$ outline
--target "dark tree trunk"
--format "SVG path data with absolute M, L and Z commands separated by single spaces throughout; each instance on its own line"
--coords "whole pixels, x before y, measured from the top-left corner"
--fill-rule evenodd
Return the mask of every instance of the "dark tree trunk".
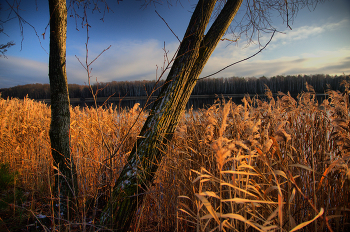
M 102 219 L 102 223 L 122 231 L 127 231 L 138 207 L 142 204 L 145 192 L 147 188 L 152 182 L 158 167 L 164 154 L 162 151 L 164 146 L 172 137 L 198 78 L 205 64 L 214 50 L 217 44 L 226 31 L 241 4 L 242 0 L 228 0 L 220 14 L 206 35 L 204 33 L 215 5 L 216 0 L 200 0 L 197 5 L 193 14 L 176 58 L 165 83 L 158 98 L 155 103 L 144 125 L 136 144 L 128 158 L 127 163 L 121 173 L 116 183 L 109 203 L 104 212 Z
M 76 174 L 74 164 L 70 154 L 70 141 L 69 137 L 70 123 L 69 97 L 66 70 L 66 43 L 67 21 L 67 15 L 66 0 L 49 0 L 50 22 L 50 44 L 49 67 L 49 74 L 51 97 L 51 114 L 50 137 L 52 153 L 55 169 L 55 190 L 60 200 L 60 212 L 63 217 L 67 219 L 68 211 L 68 204 L 71 208 L 74 205 L 71 201 L 75 195 L 75 190 L 77 186 L 76 181 Z

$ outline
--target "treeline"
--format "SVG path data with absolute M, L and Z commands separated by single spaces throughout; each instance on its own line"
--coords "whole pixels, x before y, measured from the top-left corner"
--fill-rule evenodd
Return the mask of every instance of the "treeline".
M 306 90 L 305 83 L 312 85 L 316 93 L 323 93 L 328 89 L 343 91 L 344 87 L 339 84 L 344 80 L 350 81 L 350 76 L 343 75 L 339 76 L 334 76 L 318 74 L 312 75 L 282 76 L 280 75 L 269 78 L 263 76 L 258 78 L 254 77 L 244 78 L 239 77 L 219 78 L 210 78 L 199 80 L 193 91 L 192 95 L 237 94 L 265 94 L 266 85 L 274 94 L 280 91 L 286 93 L 297 94 Z M 156 81 L 116 81 L 105 83 L 99 83 L 92 86 L 94 93 L 98 90 L 98 97 L 108 97 L 113 95 L 115 97 L 132 97 L 147 96 L 154 91 L 153 95 L 158 95 L 161 87 L 165 81 L 160 81 L 155 88 Z M 49 84 L 29 84 L 0 90 L 2 98 L 12 97 L 23 98 L 27 95 L 33 99 L 50 99 L 50 88 Z M 86 85 L 68 84 L 70 98 L 92 98 L 91 89 Z

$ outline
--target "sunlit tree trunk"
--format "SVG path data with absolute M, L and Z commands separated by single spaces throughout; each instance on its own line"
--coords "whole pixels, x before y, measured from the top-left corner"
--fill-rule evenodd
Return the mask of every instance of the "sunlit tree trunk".
M 76 174 L 74 165 L 70 153 L 70 141 L 69 137 L 70 123 L 70 118 L 69 101 L 68 88 L 66 70 L 66 43 L 67 21 L 67 15 L 66 0 L 49 0 L 50 22 L 50 43 L 49 66 L 49 74 L 51 97 L 51 115 L 50 136 L 52 155 L 54 160 L 55 172 L 55 190 L 60 200 L 60 215 L 67 219 L 68 211 L 68 206 L 71 207 L 75 204 L 70 202 L 75 194 L 76 182 Z
M 152 182 L 158 167 L 164 154 L 162 151 L 165 145 L 173 136 L 174 131 L 184 110 L 198 78 L 205 64 L 214 50 L 219 40 L 224 34 L 241 4 L 242 0 L 228 0 L 223 9 L 206 35 L 204 36 L 205 29 L 208 24 L 216 2 L 215 0 L 200 0 L 197 5 L 191 19 L 177 55 L 166 81 L 145 123 L 138 139 L 129 157 L 125 166 L 116 182 L 110 201 L 104 212 L 102 219 L 102 223 L 106 225 L 111 225 L 119 231 L 127 231 L 138 207 L 142 204 L 145 192 L 147 188 Z
M 221 11 L 219 15 L 210 28 L 204 38 L 199 51 L 199 55 L 194 65 L 191 70 L 188 81 L 185 83 L 184 90 L 176 110 L 177 114 L 174 115 L 166 133 L 166 139 L 171 140 L 174 132 L 178 124 L 181 115 L 184 110 L 193 90 L 202 71 L 209 58 L 215 49 L 219 41 L 225 33 L 237 12 L 240 7 L 243 0 L 231 0 L 226 3 L 224 7 Z

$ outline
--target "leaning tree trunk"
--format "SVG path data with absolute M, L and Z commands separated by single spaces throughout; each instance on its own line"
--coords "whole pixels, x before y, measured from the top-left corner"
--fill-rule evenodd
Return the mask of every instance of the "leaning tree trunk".
M 52 155 L 54 160 L 55 188 L 58 198 L 59 196 L 60 215 L 67 219 L 69 206 L 71 207 L 75 205 L 70 202 L 75 194 L 76 182 L 76 174 L 74 165 L 70 153 L 70 141 L 69 137 L 70 123 L 69 97 L 66 70 L 66 43 L 67 21 L 67 15 L 66 0 L 49 0 L 50 22 L 50 43 L 49 66 L 49 73 L 51 97 L 51 116 L 50 135 Z
M 165 144 L 172 139 L 174 132 L 198 78 L 205 64 L 214 50 L 218 42 L 224 34 L 232 21 L 243 0 L 228 0 L 221 12 L 205 37 L 204 33 L 217 0 L 200 0 L 197 5 L 193 14 L 176 58 L 163 87 L 142 129 L 138 140 L 129 156 L 126 164 L 115 184 L 114 191 L 101 219 L 103 224 L 111 226 L 119 231 L 127 231 L 138 207 L 142 203 L 146 189 L 152 183 L 159 164 L 164 154 L 162 151 Z

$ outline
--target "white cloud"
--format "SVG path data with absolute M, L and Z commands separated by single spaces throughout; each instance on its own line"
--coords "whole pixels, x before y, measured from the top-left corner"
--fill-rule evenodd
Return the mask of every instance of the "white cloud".
M 305 53 L 298 56 L 286 57 L 279 57 L 278 59 L 262 60 L 256 59 L 243 62 L 233 66 L 214 76 L 218 77 L 223 77 L 238 76 L 247 77 L 252 76 L 259 77 L 263 75 L 269 77 L 277 75 L 311 74 L 323 74 L 338 75 L 343 73 L 350 74 L 350 47 L 332 51 L 327 51 L 323 50 L 312 53 Z M 232 57 L 229 63 L 227 59 L 217 56 L 211 58 L 203 71 L 202 77 L 214 73 L 227 65 L 231 62 L 235 62 L 237 60 Z
M 111 48 L 104 53 L 91 65 L 92 69 L 92 75 L 93 77 L 91 81 L 95 82 L 97 77 L 98 82 L 105 82 L 123 80 L 148 80 L 156 78 L 156 70 L 158 65 L 158 76 L 160 73 L 160 69 L 163 65 L 164 52 L 162 49 L 162 45 L 159 41 L 153 40 L 147 41 L 126 41 L 113 44 Z M 74 56 L 72 56 L 67 58 L 67 70 L 69 82 L 80 83 L 88 82 L 87 73 Z M 92 60 L 100 53 L 94 52 L 94 55 L 91 51 L 103 51 L 103 47 L 100 43 L 99 45 L 92 45 L 89 48 L 89 60 Z M 174 43 L 166 46 L 166 49 L 171 51 L 168 55 L 169 60 L 174 53 L 178 45 Z M 83 56 L 82 61 L 85 65 L 85 57 Z M 107 44 L 104 48 L 108 48 Z
M 233 66 L 219 73 L 214 77 L 245 76 L 265 76 L 303 74 L 314 74 L 321 73 L 334 75 L 335 74 L 350 73 L 350 60 L 349 62 L 350 47 L 334 47 L 332 43 L 327 47 L 322 47 L 323 50 L 312 50 L 300 45 L 312 38 L 323 33 L 329 33 L 330 30 L 337 30 L 347 26 L 349 22 L 348 18 L 338 22 L 325 24 L 321 26 L 305 26 L 285 31 L 286 34 L 277 34 L 263 52 L 257 55 L 253 58 Z M 202 77 L 213 73 L 233 63 L 246 58 L 258 52 L 261 47 L 256 44 L 252 44 L 247 47 L 242 43 L 228 45 L 228 42 L 220 42 L 212 56 L 203 70 Z M 260 41 L 264 46 L 271 37 L 266 36 Z M 297 46 L 293 45 L 294 41 L 299 41 Z M 289 56 L 287 54 L 294 54 Z
M 95 83 L 97 77 L 97 82 L 104 82 L 126 80 L 154 80 L 156 77 L 156 70 L 159 77 L 164 61 L 164 52 L 163 50 L 164 44 L 156 40 L 151 40 L 147 41 L 125 41 L 112 44 L 112 47 L 101 55 L 90 67 L 92 76 L 91 83 Z M 0 88 L 3 88 L 32 83 L 49 83 L 48 72 L 48 63 L 40 62 L 23 58 L 9 56 L 8 59 L 2 59 L 0 66 Z M 68 83 L 72 83 L 81 84 L 88 83 L 87 73 L 74 55 L 67 55 L 67 73 Z M 89 48 L 89 63 L 98 56 L 101 51 L 109 46 L 104 44 L 96 44 L 90 43 Z M 171 59 L 179 43 L 173 43 L 165 46 L 168 52 L 168 58 Z M 78 51 L 80 61 L 85 65 L 85 50 L 76 47 L 74 52 Z
M 284 52 L 284 57 L 277 57 L 283 44 L 295 49 L 291 44 L 295 41 L 302 41 L 318 35 L 347 26 L 350 20 L 345 19 L 335 23 L 330 23 L 320 26 L 305 26 L 288 31 L 286 35 L 277 34 L 269 46 L 262 53 L 251 59 L 233 66 L 216 75 L 216 77 L 243 76 L 267 76 L 297 74 L 313 74 L 317 73 L 332 74 L 350 73 L 350 47 L 346 47 L 334 49 L 331 47 L 316 51 L 304 49 L 302 53 L 290 56 Z M 93 84 L 96 79 L 100 82 L 127 80 L 154 80 L 156 76 L 156 70 L 158 65 L 158 76 L 163 63 L 164 54 L 163 43 L 157 40 L 134 41 L 125 41 L 94 43 L 89 43 L 89 61 L 93 60 L 100 52 L 111 44 L 111 48 L 100 56 L 92 65 L 92 80 Z M 9 57 L 0 61 L 0 88 L 31 83 L 48 83 L 48 63 L 16 57 Z M 204 69 L 202 76 L 210 74 L 232 63 L 250 56 L 259 50 L 259 46 L 254 44 L 246 48 L 242 41 L 236 46 L 224 41 L 219 43 Z M 83 63 L 85 63 L 85 45 L 67 48 L 67 74 L 69 83 L 83 84 L 88 82 L 86 72 L 75 57 L 69 53 L 75 51 Z M 166 44 L 166 49 L 170 51 L 167 57 L 171 58 L 178 46 L 178 42 Z M 270 39 L 267 35 L 262 41 L 263 45 Z
M 334 23 L 327 23 L 327 24 L 323 26 L 326 30 L 335 30 L 340 29 L 344 27 L 348 27 L 349 25 L 349 20 L 346 18 L 338 22 Z
M 329 33 L 330 31 L 334 31 L 342 28 L 348 26 L 349 22 L 349 20 L 348 19 L 344 19 L 338 22 L 328 23 L 318 26 L 315 25 L 313 26 L 304 26 L 290 30 L 288 29 L 281 32 L 283 33 L 277 33 L 274 37 L 271 44 L 269 47 L 270 49 L 274 49 L 280 46 L 281 45 L 286 46 L 284 45 L 289 44 L 296 41 L 310 39 L 308 38 L 314 37 L 323 33 Z M 261 39 L 262 43 L 263 44 L 267 42 L 270 38 L 266 36 Z
M 28 84 L 33 83 L 49 83 L 48 70 L 48 64 L 41 62 L 36 61 L 12 56 L 8 56 L 9 59 L 1 58 L 0 67 L 0 88 L 12 87 L 12 86 Z

